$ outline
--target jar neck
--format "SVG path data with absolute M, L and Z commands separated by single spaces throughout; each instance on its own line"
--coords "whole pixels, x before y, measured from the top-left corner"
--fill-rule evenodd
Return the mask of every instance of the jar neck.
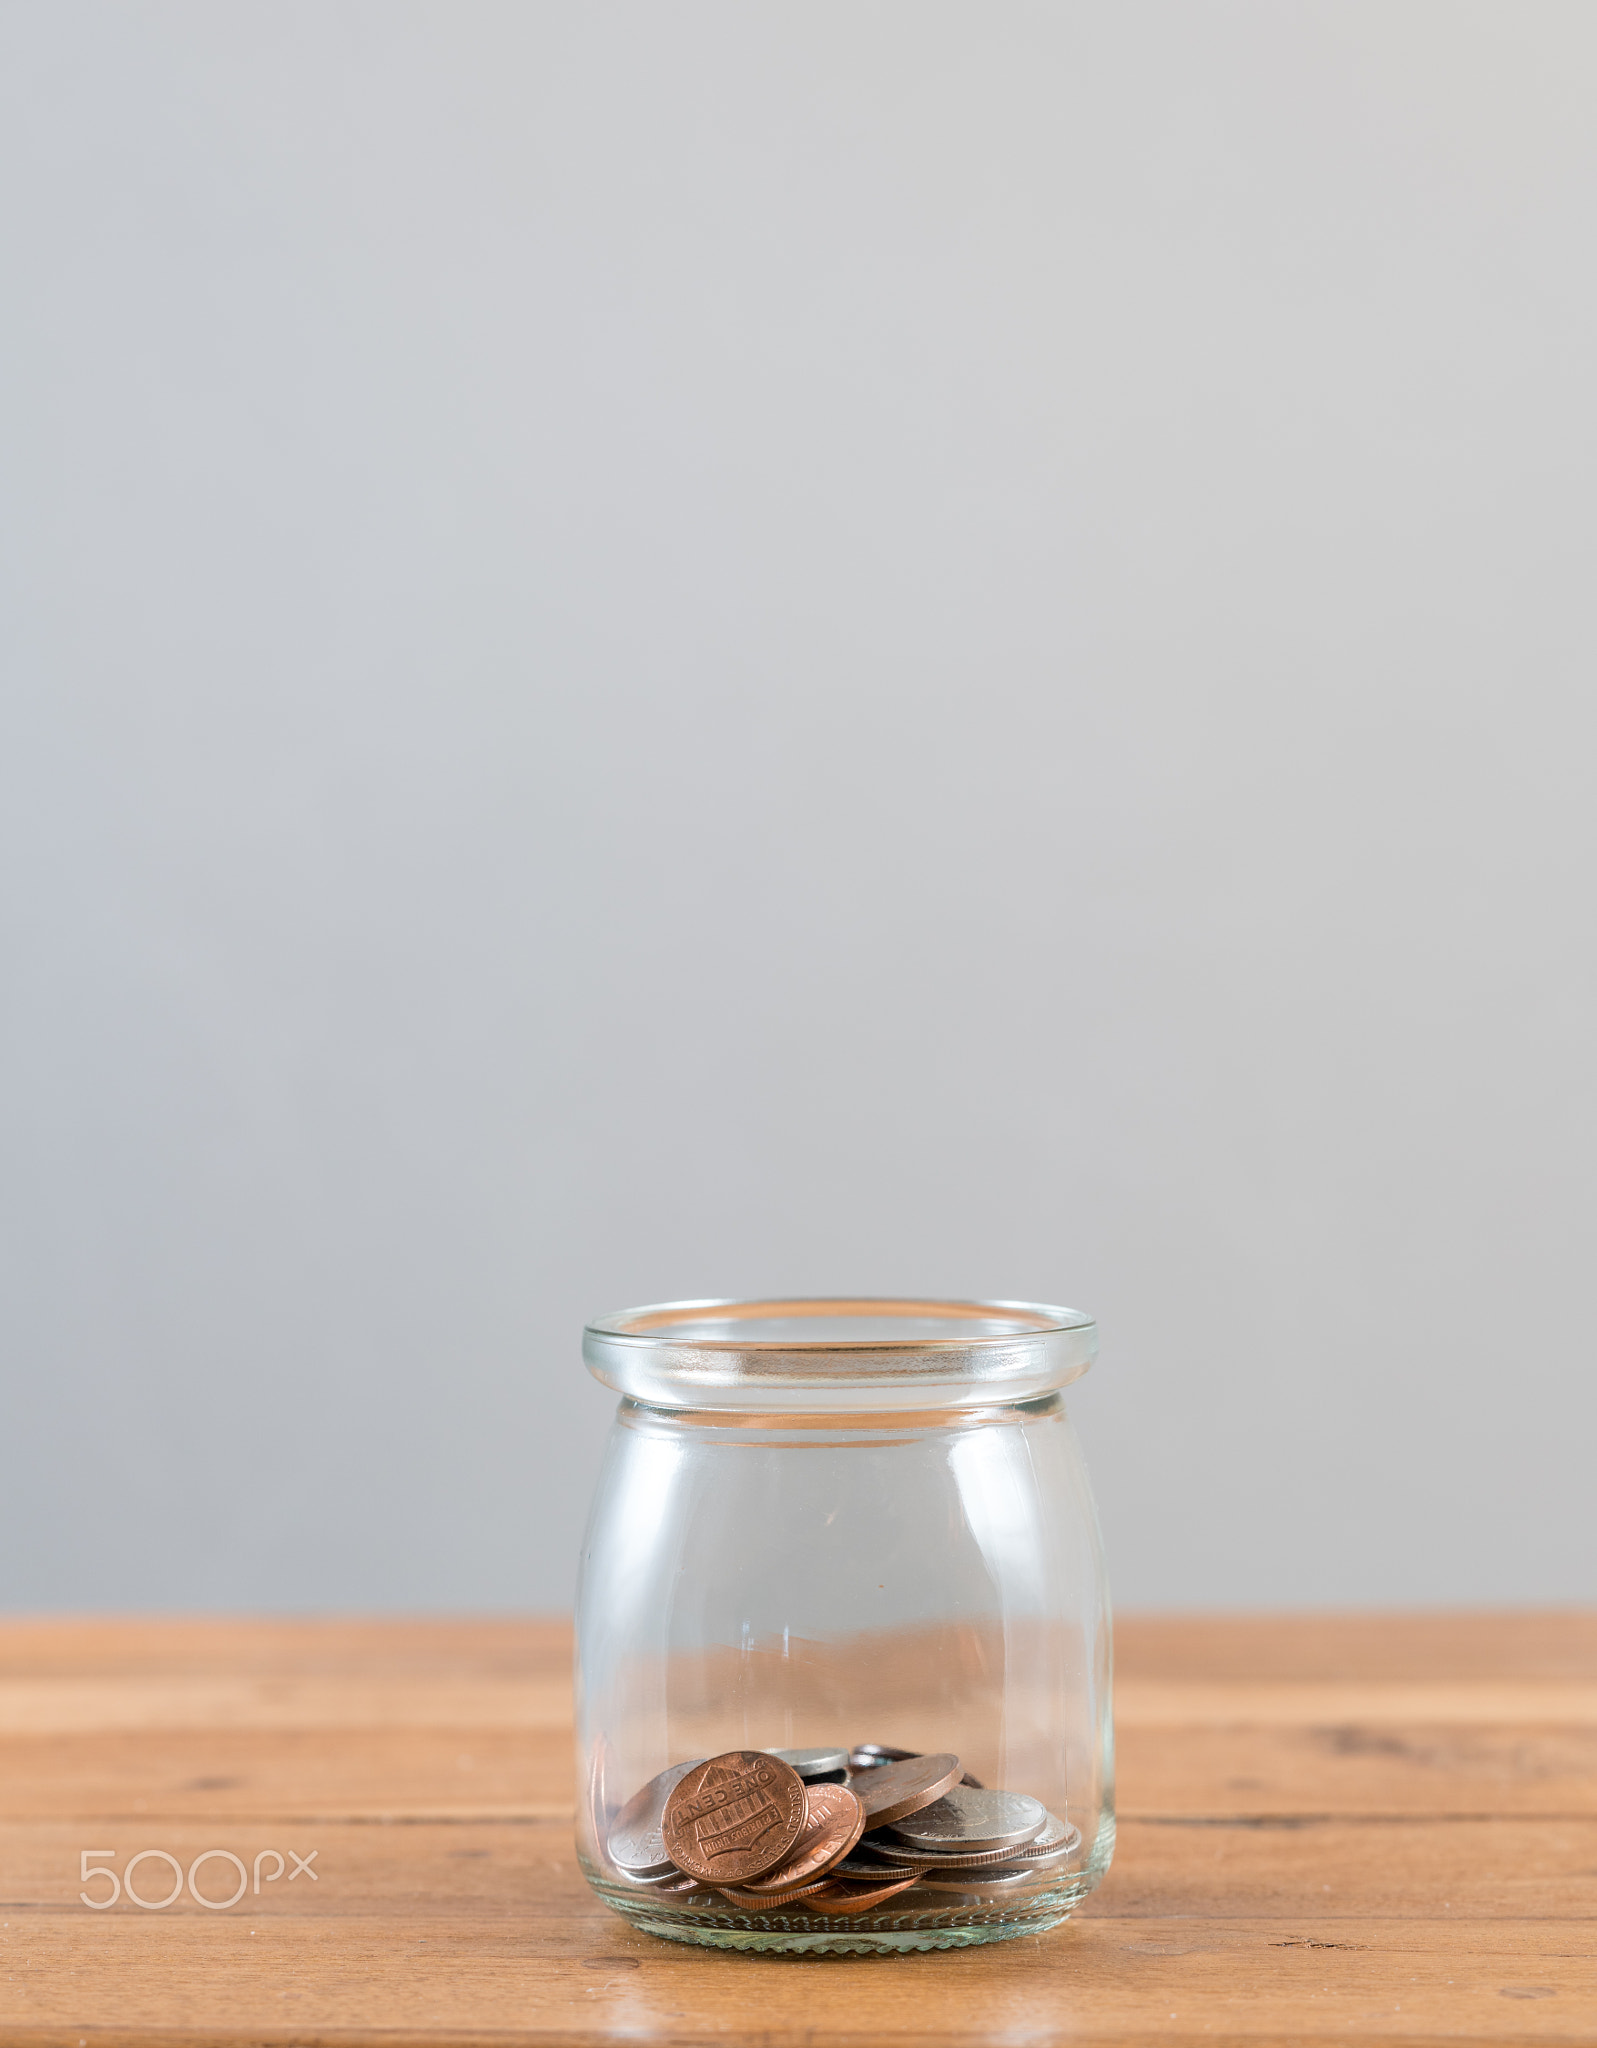
M 1023 1426 L 1064 1413 L 1063 1395 L 1056 1391 L 1023 1400 L 972 1407 L 931 1407 L 916 1410 L 842 1411 L 729 1410 L 656 1406 L 624 1395 L 615 1413 L 618 1426 L 671 1436 L 718 1438 L 728 1441 L 765 1441 L 819 1442 L 899 1440 L 934 1433 L 954 1434 L 982 1428 Z

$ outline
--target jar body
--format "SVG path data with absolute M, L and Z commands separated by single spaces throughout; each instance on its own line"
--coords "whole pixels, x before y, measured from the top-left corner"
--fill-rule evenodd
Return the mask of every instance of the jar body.
M 606 1903 L 649 1932 L 706 1945 L 796 1953 L 953 1947 L 1054 1926 L 1102 1879 L 1113 1849 L 1110 1617 L 1096 1517 L 1084 1465 L 1060 1394 L 1016 1402 L 918 1412 L 796 1414 L 669 1410 L 624 1398 L 616 1416 L 585 1543 L 578 1597 L 578 1852 L 586 1877 Z M 666 1768 L 733 1750 L 853 1749 L 870 1744 L 919 1753 L 950 1751 L 982 1786 L 1029 1794 L 1080 1834 L 1066 1856 L 1036 1870 L 928 1874 L 873 1909 L 841 1916 L 807 1909 L 802 1897 L 771 1909 L 738 1906 L 713 1889 L 666 1889 L 628 1877 L 608 1856 L 609 1831 L 626 1801 Z

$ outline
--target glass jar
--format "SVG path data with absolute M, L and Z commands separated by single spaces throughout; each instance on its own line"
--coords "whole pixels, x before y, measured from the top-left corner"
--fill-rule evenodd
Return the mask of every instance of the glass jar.
M 602 1317 L 585 1330 L 584 1357 L 593 1375 L 621 1394 L 584 1543 L 577 1614 L 578 1856 L 590 1885 L 607 1904 L 649 1933 L 709 1946 L 782 1952 L 874 1952 L 953 1947 L 1037 1932 L 1057 1924 L 1102 1880 L 1113 1850 L 1110 1616 L 1095 1506 L 1060 1390 L 1087 1370 L 1097 1350 L 1093 1321 L 1070 1309 L 1019 1303 L 809 1299 L 668 1304 Z M 952 1861 L 886 1827 L 866 1835 L 828 1891 L 765 1906 L 678 1872 L 660 1851 L 660 1801 L 686 1767 L 729 1751 L 832 1751 L 832 1781 L 860 1790 L 883 1752 L 956 1755 L 966 1784 L 1030 1795 L 1049 1816 L 1027 1847 Z M 892 1891 L 853 1873 L 886 1860 L 913 1882 Z

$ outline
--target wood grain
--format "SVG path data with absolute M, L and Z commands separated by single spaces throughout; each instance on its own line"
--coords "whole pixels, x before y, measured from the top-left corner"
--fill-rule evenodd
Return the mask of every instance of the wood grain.
M 219 2043 L 749 2043 L 776 2048 L 859 2042 L 1597 2042 L 1597 1616 L 1133 1618 L 1117 1629 L 1122 1830 L 1111 1878 L 1073 1923 L 1049 1935 L 987 1949 L 892 1958 L 779 1959 L 708 1954 L 642 1937 L 599 1907 L 580 1880 L 572 1851 L 566 1631 L 559 1622 L 20 1621 L 0 1624 L 0 2040 L 14 2048 Z M 213 1913 L 186 1896 L 161 1912 L 80 1903 L 79 1850 L 148 1848 L 189 1861 L 206 1847 L 265 1862 L 260 1892 Z M 271 1880 L 272 1853 L 314 1851 L 309 1870 Z M 142 1880 L 157 1897 L 171 1876 L 156 1860 Z M 219 1897 L 235 1879 L 221 1860 L 209 1867 Z

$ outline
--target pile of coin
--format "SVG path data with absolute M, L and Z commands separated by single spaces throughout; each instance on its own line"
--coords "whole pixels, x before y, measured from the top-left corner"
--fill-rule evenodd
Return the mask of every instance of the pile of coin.
M 608 1836 L 608 1860 L 625 1878 L 668 1894 L 713 1890 L 741 1908 L 765 1910 L 793 1905 L 824 1914 L 865 1913 L 917 1885 L 934 1892 L 998 1893 L 1028 1887 L 1069 1860 L 1081 1835 L 1026 1794 L 988 1790 L 966 1774 L 953 1753 L 920 1754 L 866 1743 L 853 1749 L 740 1750 L 669 1768 L 641 1788 L 616 1817 Z

